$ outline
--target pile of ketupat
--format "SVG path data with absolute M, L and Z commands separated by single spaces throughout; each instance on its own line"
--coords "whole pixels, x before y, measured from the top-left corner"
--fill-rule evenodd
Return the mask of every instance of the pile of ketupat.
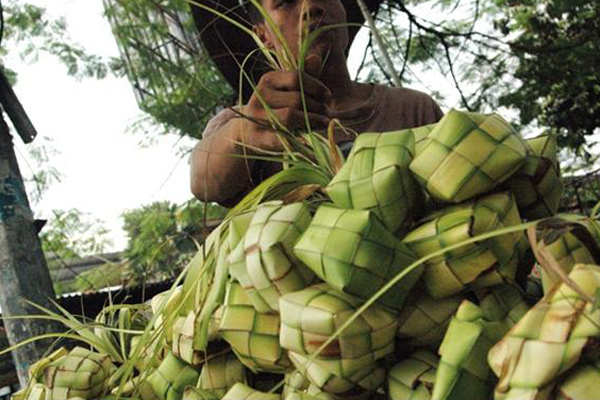
M 403 131 L 359 134 L 345 163 L 323 184 L 323 173 L 312 182 L 299 172 L 275 188 L 273 179 L 260 186 L 211 234 L 186 271 L 183 283 L 151 300 L 152 314 L 121 309 L 94 329 L 100 341 L 86 340 L 96 349 L 114 349 L 107 354 L 79 347 L 71 351 L 59 350 L 32 367 L 30 386 L 15 395 L 14 399 L 266 400 L 361 399 L 421 400 L 482 399 L 562 399 L 585 400 L 600 399 L 600 310 L 595 307 L 600 291 L 600 230 L 593 219 L 576 216 L 555 217 L 562 191 L 555 139 L 551 135 L 524 140 L 502 117 L 451 110 L 438 124 Z M 542 266 L 543 296 L 536 296 L 532 252 Z M 273 386 L 278 376 L 285 384 Z

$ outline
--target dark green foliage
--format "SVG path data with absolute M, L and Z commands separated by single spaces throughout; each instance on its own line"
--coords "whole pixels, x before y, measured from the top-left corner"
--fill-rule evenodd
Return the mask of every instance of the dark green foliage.
M 186 264 L 190 260 L 208 232 L 208 227 L 212 221 L 220 220 L 225 214 L 226 210 L 217 205 L 211 204 L 205 204 L 192 200 L 179 206 L 166 201 L 157 202 L 123 213 L 124 229 L 127 233 L 128 243 L 125 255 L 128 260 L 130 279 L 134 283 L 150 280 L 166 279 L 175 276 Z
M 197 39 L 197 31 L 191 16 L 188 3 L 184 0 L 137 1 L 119 0 L 107 0 L 105 4 L 106 15 L 112 25 L 114 35 L 118 43 L 129 78 L 135 91 L 139 106 L 164 128 L 163 133 L 174 130 L 180 134 L 199 138 L 207 121 L 221 108 L 231 103 L 233 91 L 219 73 Z

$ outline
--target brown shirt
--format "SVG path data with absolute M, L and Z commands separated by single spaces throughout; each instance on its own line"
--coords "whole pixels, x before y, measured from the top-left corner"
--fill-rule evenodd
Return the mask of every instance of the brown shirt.
M 406 129 L 434 123 L 440 120 L 443 114 L 437 103 L 429 96 L 419 91 L 403 88 L 394 88 L 378 85 L 372 85 L 371 95 L 364 103 L 352 109 L 331 113 L 329 117 L 339 119 L 346 129 L 359 134 L 366 132 L 382 132 Z M 210 120 L 202 135 L 204 139 L 214 135 L 229 121 L 233 118 L 239 117 L 239 113 L 232 109 L 225 109 Z M 276 172 L 281 167 L 273 163 L 254 162 L 251 173 L 253 185 L 257 185 L 261 181 Z M 240 193 L 233 194 L 233 198 L 222 203 L 226 205 L 235 204 L 244 194 L 244 190 Z M 336 131 L 336 141 L 338 142 L 349 139 L 342 131 Z
M 374 84 L 371 95 L 367 101 L 354 109 L 346 110 L 331 114 L 330 118 L 338 118 L 344 126 L 358 133 L 371 132 L 384 132 L 411 128 L 438 122 L 443 114 L 439 106 L 430 96 L 415 90 L 404 88 L 393 88 Z M 231 119 L 239 115 L 234 110 L 225 109 L 210 120 L 201 136 L 205 138 L 213 135 L 225 124 Z

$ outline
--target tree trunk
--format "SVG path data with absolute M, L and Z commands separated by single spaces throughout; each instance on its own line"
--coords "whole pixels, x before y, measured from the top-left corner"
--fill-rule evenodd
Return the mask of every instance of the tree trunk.
M 0 109 L 0 305 L 2 309 L 3 317 L 23 316 L 42 313 L 27 302 L 31 302 L 55 310 L 51 302 L 55 297 L 48 269 L 34 225 L 33 217 L 15 155 L 11 136 Z M 4 323 L 9 341 L 12 345 L 41 334 L 56 331 L 56 325 L 48 321 L 22 318 L 24 319 L 5 319 Z M 25 385 L 28 379 L 28 370 L 31 365 L 42 357 L 48 345 L 48 341 L 38 341 L 20 347 L 12 352 L 21 386 Z

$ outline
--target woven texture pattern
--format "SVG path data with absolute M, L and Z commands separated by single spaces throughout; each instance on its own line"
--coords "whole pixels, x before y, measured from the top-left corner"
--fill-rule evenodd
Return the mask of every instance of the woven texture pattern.
M 247 292 L 252 303 L 259 312 L 277 312 L 279 308 L 279 297 L 283 294 L 299 290 L 309 285 L 315 279 L 312 271 L 297 260 L 292 251 L 293 246 L 302 233 L 306 230 L 311 220 L 309 209 L 302 203 L 295 203 L 285 206 L 280 202 L 269 202 L 261 205 L 253 215 L 246 233 L 229 257 L 230 271 L 233 277 L 237 279 Z
M 396 233 L 407 228 L 418 215 L 418 209 L 423 205 L 423 195 L 422 190 L 413 177 L 408 167 L 413 158 L 415 150 L 415 136 L 411 129 L 393 132 L 379 133 L 364 133 L 358 136 L 353 146 L 351 153 L 341 169 L 332 180 L 325 191 L 339 208 L 371 210 L 379 217 L 390 231 Z
M 231 282 L 228 287 L 219 330 L 221 337 L 229 343 L 240 361 L 247 367 L 254 371 L 281 373 L 285 372 L 292 365 L 279 343 L 280 317 L 276 314 L 259 313 L 253 306 L 244 290 L 238 282 Z
M 326 284 L 319 284 L 305 289 L 301 291 L 285 295 L 280 299 L 282 322 L 280 338 L 282 347 L 301 354 L 312 354 L 357 310 L 361 303 L 358 299 L 343 293 L 337 292 Z M 347 361 L 364 358 L 374 361 L 393 351 L 393 341 L 397 325 L 397 321 L 393 314 L 377 306 L 372 306 L 355 319 L 338 337 L 319 354 L 318 358 Z
M 439 357 L 430 351 L 421 350 L 412 354 L 391 368 L 388 374 L 388 391 L 390 400 L 430 400 L 435 380 L 436 369 L 439 362 Z
M 556 139 L 552 136 L 545 135 L 527 141 L 528 149 L 525 161 L 521 168 L 506 182 L 506 188 L 514 193 L 520 214 L 525 219 L 531 220 L 553 216 L 557 212 L 563 191 L 563 187 L 557 157 L 557 146 Z
M 600 358 L 593 363 L 586 365 L 582 365 L 572 370 L 564 380 L 557 388 L 557 400 L 600 400 L 600 369 Z
M 255 390 L 241 383 L 237 383 L 232 387 L 222 399 L 223 400 L 280 400 L 279 394 L 273 393 L 266 393 Z
M 183 400 L 222 400 L 223 394 L 218 393 L 214 391 L 200 389 L 192 386 L 188 386 L 184 389 L 184 393 L 182 399 Z
M 467 288 L 480 288 L 514 280 L 519 254 L 516 250 L 517 244 L 523 237 L 522 230 L 514 233 L 506 234 L 464 246 L 427 261 L 423 277 L 424 284 L 429 294 L 435 298 L 440 298 L 460 292 Z M 480 234 L 515 225 L 521 222 L 514 199 L 511 194 L 501 193 L 486 196 L 469 203 L 447 208 L 426 218 L 420 226 L 408 234 L 403 240 L 419 257 L 423 257 L 448 246 L 462 242 Z
M 111 374 L 114 372 L 115 368 L 109 356 L 92 352 L 86 349 L 80 347 L 76 347 L 66 355 L 55 360 L 48 364 L 44 372 L 44 381 L 46 388 L 46 399 L 51 400 L 67 399 L 77 397 L 85 399 L 93 399 L 106 393 L 108 388 L 107 381 Z
M 400 340 L 399 343 L 404 349 L 418 347 L 428 347 L 436 352 L 443 338 L 450 320 L 458 308 L 463 299 L 462 295 L 454 295 L 446 297 L 442 299 L 434 299 L 424 290 L 418 287 L 411 294 L 406 304 L 399 313 L 398 320 L 398 328 L 397 335 Z
M 436 374 L 432 400 L 461 399 L 487 399 L 493 388 L 495 380 L 492 372 L 487 364 L 487 353 L 495 343 L 492 338 L 494 328 L 483 317 L 481 310 L 477 305 L 465 300 L 461 305 L 449 326 L 439 350 L 440 360 Z
M 302 372 L 314 386 L 327 393 L 342 395 L 350 391 L 356 392 L 362 389 L 372 391 L 378 388 L 384 383 L 386 374 L 385 370 L 375 362 L 365 367 L 343 377 L 336 374 L 336 371 L 329 370 L 318 361 L 312 363 L 306 356 L 290 351 L 289 356 L 297 370 Z
M 225 354 L 206 361 L 203 365 L 197 385 L 198 388 L 215 392 L 222 396 L 236 383 L 246 383 L 246 379 L 245 370 L 243 366 L 233 354 Z
M 196 369 L 179 359 L 170 352 L 161 363 L 159 367 L 155 370 L 152 373 L 147 379 L 156 395 L 161 399 L 178 399 L 182 398 L 185 387 L 189 385 L 195 386 L 198 380 L 199 373 Z
M 570 273 L 576 264 L 593 264 L 596 262 L 590 250 L 574 233 L 567 231 L 561 234 L 557 231 L 550 230 L 543 235 L 542 242 L 559 266 L 566 274 Z M 545 294 L 549 291 L 553 285 L 559 282 L 560 278 L 554 273 L 542 268 L 542 282 Z
M 307 265 L 322 279 L 338 290 L 363 298 L 369 298 L 393 277 L 415 260 L 414 254 L 404 245 L 398 241 L 372 212 L 360 210 L 343 210 L 322 204 L 317 211 L 311 223 L 294 248 L 295 255 Z M 382 304 L 400 309 L 410 290 L 422 274 L 422 267 L 413 271 L 384 294 L 378 301 Z
M 523 164 L 526 153 L 526 145 L 524 141 L 501 116 L 494 114 L 488 115 L 450 110 L 433 129 L 427 139 L 427 143 L 411 163 L 410 167 L 417 179 L 434 199 L 444 202 L 459 203 L 489 191 L 511 176 Z
M 554 286 L 548 294 L 529 311 L 489 353 L 489 364 L 499 378 L 496 388 L 496 399 L 514 399 L 533 398 L 558 376 L 572 368 L 585 353 L 593 350 L 587 346 L 595 341 L 600 334 L 600 309 L 593 310 L 593 304 L 586 302 L 581 295 L 563 283 Z M 587 296 L 593 297 L 600 286 L 600 266 L 577 264 L 569 276 Z

